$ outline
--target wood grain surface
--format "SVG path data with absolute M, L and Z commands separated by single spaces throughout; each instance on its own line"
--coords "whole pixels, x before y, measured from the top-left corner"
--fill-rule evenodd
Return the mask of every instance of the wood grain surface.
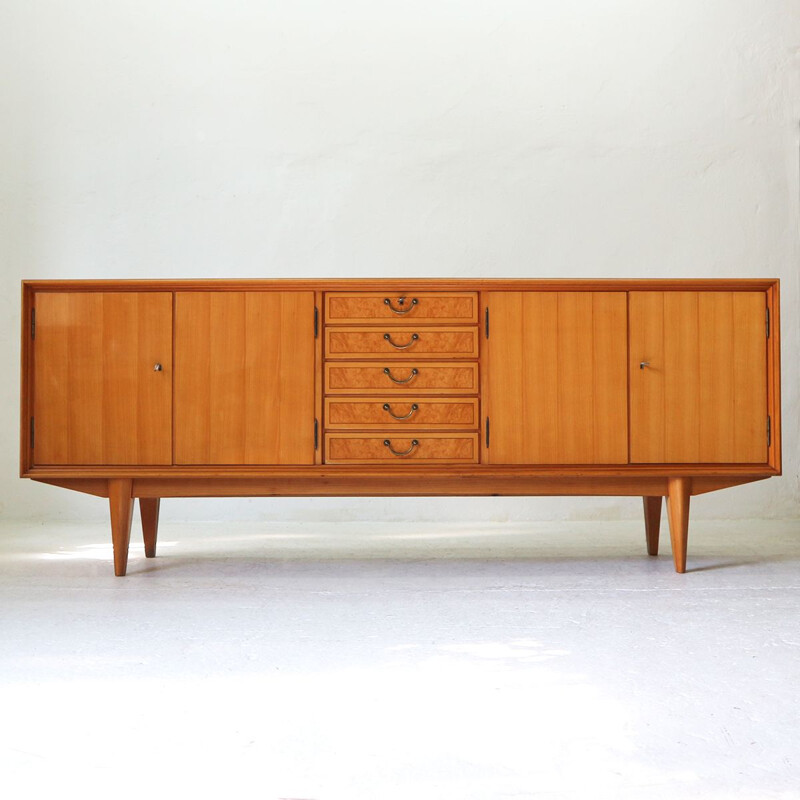
M 436 321 L 440 323 L 477 323 L 478 297 L 476 292 L 448 292 L 410 291 L 400 293 L 382 292 L 327 292 L 326 297 L 325 323 L 353 323 L 379 321 L 383 324 L 403 325 L 420 320 Z
M 763 292 L 631 292 L 630 297 L 630 407 L 631 461 L 635 463 L 679 462 L 694 463 L 764 463 L 767 458 L 767 384 L 766 297 Z
M 333 327 L 326 328 L 325 341 L 325 357 L 329 359 L 358 358 L 372 358 L 416 359 L 422 357 L 478 358 L 478 327 L 447 327 L 411 326 L 401 330 L 379 327 L 375 328 Z
M 44 292 L 35 297 L 36 319 L 33 414 L 35 430 L 34 464 L 69 465 L 170 464 L 172 459 L 171 418 L 172 388 L 172 295 L 168 293 L 126 293 L 108 292 L 72 293 Z M 159 372 L 154 369 L 157 363 L 163 367 Z
M 326 362 L 325 367 L 325 390 L 327 394 L 375 394 L 379 392 L 384 396 L 389 392 L 393 394 L 448 393 L 473 394 L 478 392 L 478 362 L 424 362 L 406 361 L 402 362 L 386 359 L 378 362 Z M 412 374 L 413 369 L 417 369 L 417 375 Z
M 331 433 L 326 436 L 326 459 L 328 463 L 350 463 L 395 462 L 412 463 L 439 462 L 478 462 L 478 434 L 466 433 L 440 434 L 418 431 L 398 433 L 388 430 L 380 433 L 366 434 Z
M 485 454 L 491 464 L 526 464 L 610 464 L 627 462 L 626 293 L 492 292 L 486 300 L 492 318 L 487 350 L 487 413 L 490 419 L 490 442 Z
M 183 292 L 176 293 L 175 334 L 175 464 L 312 464 L 314 460 L 315 346 L 313 326 L 314 296 L 312 292 L 235 293 Z
M 407 397 L 399 398 L 387 395 L 386 399 L 326 398 L 325 407 L 326 427 L 330 429 L 409 427 L 436 428 L 476 428 L 478 424 L 478 398 Z M 399 421 L 393 417 L 408 417 Z

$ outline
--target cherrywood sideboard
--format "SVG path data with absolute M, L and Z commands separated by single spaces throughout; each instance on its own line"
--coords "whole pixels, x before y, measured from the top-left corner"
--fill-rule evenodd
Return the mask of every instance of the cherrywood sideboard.
M 628 495 L 643 497 L 647 553 L 657 555 L 662 501 L 666 496 L 675 569 L 685 572 L 690 496 L 781 474 L 778 280 L 465 280 L 433 279 L 156 281 L 24 281 L 22 297 L 21 476 L 109 499 L 116 576 L 126 574 L 134 498 L 139 498 L 146 556 L 155 557 L 160 500 L 164 497 L 253 496 Z

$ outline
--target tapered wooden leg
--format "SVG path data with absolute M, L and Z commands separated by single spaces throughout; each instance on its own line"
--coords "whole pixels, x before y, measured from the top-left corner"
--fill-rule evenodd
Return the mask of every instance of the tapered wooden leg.
M 110 479 L 108 482 L 115 575 L 122 576 L 126 574 L 133 507 L 132 488 L 132 481 L 128 479 Z
M 689 511 L 691 481 L 687 478 L 668 478 L 668 494 L 667 501 L 671 542 L 675 568 L 678 573 L 684 573 L 686 569 Z
M 658 556 L 660 524 L 662 511 L 662 502 L 663 498 L 660 496 L 644 496 L 643 500 L 647 551 L 650 556 Z
M 139 502 L 143 533 L 145 552 L 146 558 L 154 558 L 156 554 L 156 549 L 160 502 L 160 498 L 140 498 Z

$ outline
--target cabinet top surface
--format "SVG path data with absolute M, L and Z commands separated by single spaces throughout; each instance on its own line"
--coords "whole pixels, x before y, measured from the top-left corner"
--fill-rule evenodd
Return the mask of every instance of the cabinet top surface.
M 527 290 L 612 291 L 647 290 L 744 291 L 767 290 L 780 284 L 778 279 L 761 278 L 753 279 L 729 278 L 701 279 L 641 279 L 635 278 L 603 279 L 493 278 L 440 278 L 395 277 L 391 278 L 307 278 L 299 279 L 277 278 L 222 279 L 60 280 L 22 280 L 23 289 L 38 291 L 171 291 L 194 290 L 234 291 L 257 290 L 380 291 L 480 291 Z

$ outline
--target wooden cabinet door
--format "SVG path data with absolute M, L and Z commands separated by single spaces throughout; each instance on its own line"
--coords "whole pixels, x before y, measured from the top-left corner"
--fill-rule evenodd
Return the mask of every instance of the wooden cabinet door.
M 489 292 L 486 298 L 491 320 L 486 365 L 486 412 L 489 418 L 488 462 L 495 464 L 611 464 L 628 462 L 627 421 L 627 333 L 626 294 L 622 292 Z
M 175 330 L 175 459 L 177 464 L 313 464 L 314 457 L 315 344 L 314 339 L 314 292 L 213 292 L 191 291 L 176 293 Z
M 34 435 L 33 464 L 38 465 L 162 465 L 172 463 L 171 417 L 172 383 L 172 293 L 164 292 L 38 292 L 35 297 L 34 382 Z
M 630 292 L 630 368 L 631 462 L 636 463 L 764 463 L 767 459 L 766 294 L 762 292 L 700 292 Z

